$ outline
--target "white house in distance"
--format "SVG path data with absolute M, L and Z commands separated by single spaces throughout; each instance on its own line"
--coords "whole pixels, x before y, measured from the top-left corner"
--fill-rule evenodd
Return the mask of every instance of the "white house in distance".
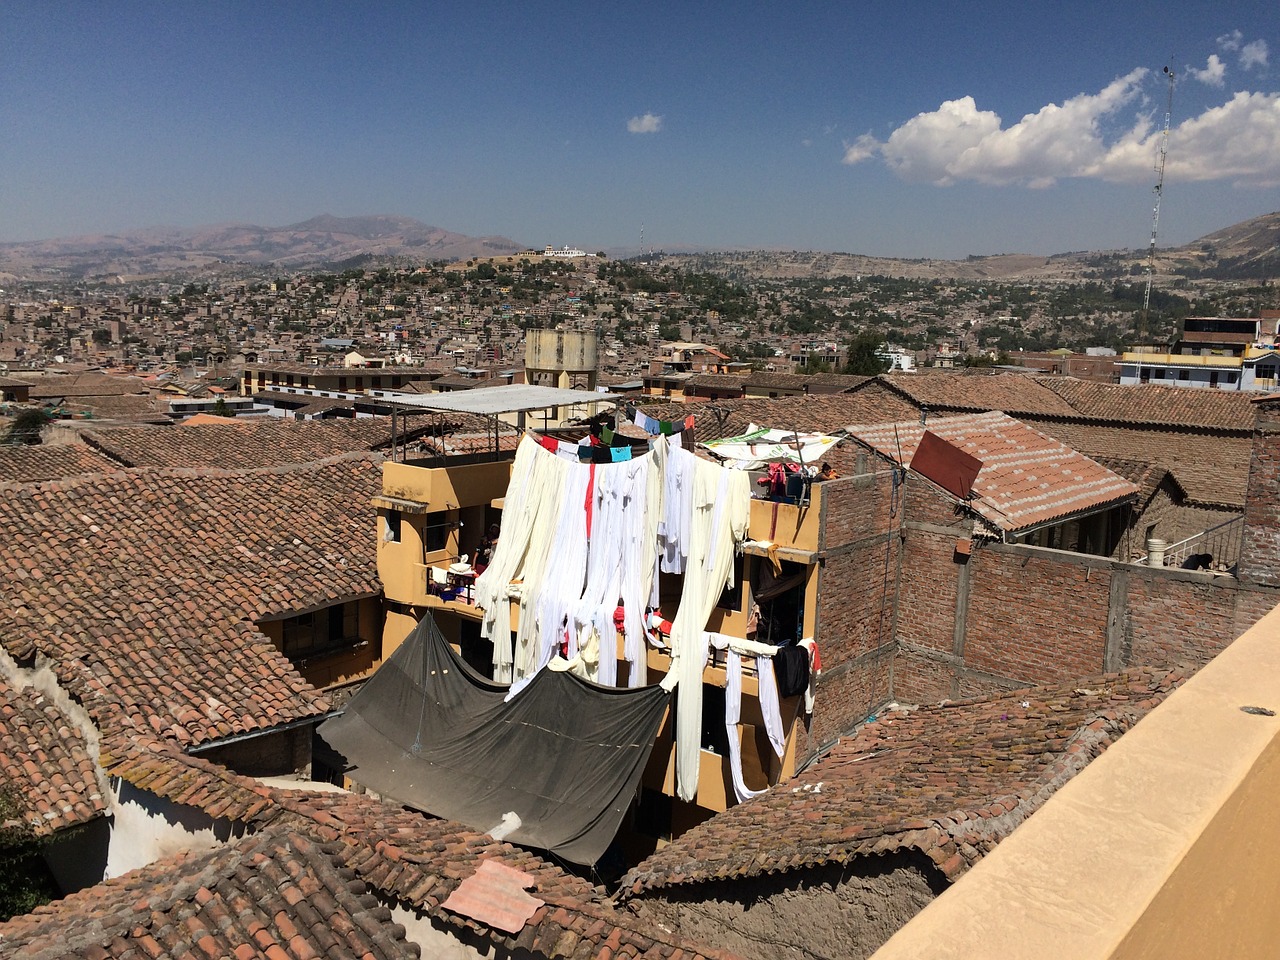
M 1121 385 L 1149 383 L 1172 386 L 1254 391 L 1272 391 L 1280 378 L 1280 345 L 1277 333 L 1280 311 L 1262 311 L 1261 318 L 1186 318 L 1183 334 L 1166 353 L 1150 347 L 1124 353 L 1119 364 Z
M 565 259 L 579 258 L 587 256 L 586 251 L 567 247 L 557 248 L 547 245 L 543 252 L 543 256 L 548 258 Z

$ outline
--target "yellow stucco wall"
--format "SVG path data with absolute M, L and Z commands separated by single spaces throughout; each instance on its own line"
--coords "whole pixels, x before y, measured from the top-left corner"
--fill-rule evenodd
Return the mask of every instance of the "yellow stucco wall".
M 1280 955 L 1280 829 L 1275 800 L 1280 794 L 1280 607 L 1263 618 L 1066 785 L 998 847 L 904 927 L 874 955 L 874 960 L 919 960 L 923 958 L 1053 958 L 1057 960 L 1195 960 L 1208 957 L 1273 958 Z M 1252 715 L 1243 706 L 1272 709 L 1278 716 Z

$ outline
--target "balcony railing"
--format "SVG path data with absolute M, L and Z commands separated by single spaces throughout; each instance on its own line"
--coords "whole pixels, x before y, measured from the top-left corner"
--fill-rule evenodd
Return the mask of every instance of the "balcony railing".
M 1191 555 L 1207 554 L 1212 557 L 1210 570 L 1227 571 L 1233 569 L 1239 559 L 1244 527 L 1244 516 L 1239 516 L 1223 522 L 1192 536 L 1171 544 L 1165 550 L 1165 566 L 1181 568 Z M 1148 563 L 1149 554 L 1145 554 L 1140 562 Z

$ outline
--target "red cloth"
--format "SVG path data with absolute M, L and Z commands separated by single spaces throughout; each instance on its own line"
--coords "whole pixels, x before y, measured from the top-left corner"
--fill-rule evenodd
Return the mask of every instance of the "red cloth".
M 594 489 L 595 464 L 591 462 L 589 480 L 585 499 L 584 508 L 586 515 L 586 536 L 589 541 L 591 534 L 593 509 Z
M 549 436 L 543 435 L 539 437 L 539 442 L 542 447 L 553 453 L 558 452 L 558 441 L 556 438 Z

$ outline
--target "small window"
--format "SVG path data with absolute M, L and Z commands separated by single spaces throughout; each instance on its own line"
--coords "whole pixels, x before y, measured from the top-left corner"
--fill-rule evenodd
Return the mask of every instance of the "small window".
M 396 510 L 389 510 L 385 515 L 385 524 L 384 541 L 397 543 L 401 542 L 402 522 L 402 515 L 400 511 Z
M 443 511 L 426 514 L 422 535 L 424 554 L 439 552 L 446 548 L 448 539 L 448 531 L 447 514 Z
M 1184 369 L 1184 370 L 1179 371 L 1178 377 L 1180 381 L 1185 381 L 1189 380 L 1189 371 Z

